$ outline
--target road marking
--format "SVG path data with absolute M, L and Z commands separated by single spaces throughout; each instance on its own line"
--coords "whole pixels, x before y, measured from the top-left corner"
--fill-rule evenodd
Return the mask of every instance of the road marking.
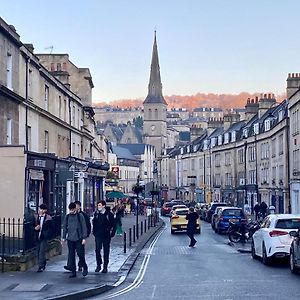
M 145 256 L 141 265 L 141 267 L 137 275 L 132 284 L 117 292 L 111 294 L 101 299 L 108 299 L 116 297 L 124 294 L 127 293 L 132 290 L 139 287 L 143 282 L 143 278 L 145 274 L 150 258 L 152 254 L 153 249 L 158 240 L 161 235 L 165 230 L 165 227 L 153 240 L 150 245 L 147 252 L 146 252 Z
M 154 284 L 152 293 L 151 298 L 154 299 L 154 297 L 156 289 L 157 286 L 155 285 Z

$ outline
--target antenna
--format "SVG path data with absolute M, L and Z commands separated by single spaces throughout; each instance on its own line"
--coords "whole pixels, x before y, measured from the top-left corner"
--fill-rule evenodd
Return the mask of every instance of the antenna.
M 50 49 L 50 54 L 52 54 L 54 47 L 55 46 L 49 46 L 43 49 L 46 50 Z

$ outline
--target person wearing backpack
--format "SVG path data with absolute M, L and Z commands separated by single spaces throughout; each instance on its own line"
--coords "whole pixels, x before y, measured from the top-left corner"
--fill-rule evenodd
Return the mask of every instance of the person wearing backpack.
M 93 221 L 93 234 L 95 237 L 95 250 L 97 266 L 94 272 L 100 272 L 102 263 L 101 250 L 103 246 L 103 266 L 102 273 L 107 273 L 107 269 L 109 261 L 110 242 L 112 237 L 115 235 L 116 229 L 115 219 L 113 214 L 110 209 L 106 207 L 106 201 L 102 200 L 97 203 L 97 209 L 94 214 Z
M 87 229 L 87 236 L 88 238 L 91 232 L 91 224 L 89 215 L 86 212 L 82 211 L 81 206 L 81 202 L 79 201 L 74 201 L 75 205 L 76 205 L 76 209 L 79 214 L 82 214 L 85 220 L 86 225 Z M 63 267 L 67 270 L 70 271 L 70 263 L 68 259 L 67 265 Z M 84 267 L 80 265 L 80 262 L 78 262 L 78 271 L 81 272 L 82 272 L 83 268 Z M 83 249 L 82 250 L 85 256 L 85 245 L 81 245 Z
M 70 278 L 76 278 L 76 257 L 75 253 L 76 251 L 79 258 L 79 266 L 83 267 L 82 275 L 85 276 L 88 274 L 88 268 L 85 259 L 84 246 L 86 242 L 87 234 L 87 228 L 85 220 L 83 215 L 76 210 L 76 204 L 73 202 L 68 205 L 69 210 L 69 214 L 67 214 L 64 220 L 63 229 L 63 237 L 62 241 L 67 240 L 68 246 L 68 265 L 64 267 L 66 269 L 72 272 Z

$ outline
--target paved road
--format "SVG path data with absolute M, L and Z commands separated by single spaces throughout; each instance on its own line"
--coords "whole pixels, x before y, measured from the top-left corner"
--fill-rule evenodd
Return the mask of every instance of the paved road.
M 202 235 L 195 237 L 199 240 L 194 249 L 187 246 L 189 241 L 185 234 L 170 235 L 169 221 L 166 218 L 166 226 L 153 248 L 145 249 L 141 254 L 127 281 L 111 293 L 104 294 L 92 299 L 107 299 L 111 296 L 115 299 L 162 299 L 166 300 L 171 299 L 241 299 L 300 299 L 300 276 L 291 274 L 286 263 L 276 264 L 269 267 L 265 266 L 259 261 L 252 259 L 250 253 L 240 253 L 233 247 L 226 244 L 227 237 L 215 234 L 211 229 L 209 224 L 202 222 Z

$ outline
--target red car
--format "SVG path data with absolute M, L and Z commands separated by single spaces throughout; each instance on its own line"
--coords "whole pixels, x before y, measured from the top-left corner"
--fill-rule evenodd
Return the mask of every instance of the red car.
M 172 207 L 174 204 L 171 202 L 165 202 L 161 208 L 161 216 L 170 216 L 170 214 Z

